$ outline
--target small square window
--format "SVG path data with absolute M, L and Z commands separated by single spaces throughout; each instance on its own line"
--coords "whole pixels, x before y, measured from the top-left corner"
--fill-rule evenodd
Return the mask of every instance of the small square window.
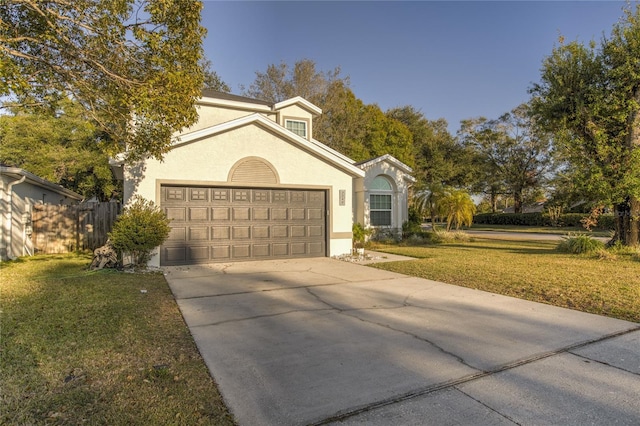
M 307 125 L 306 121 L 294 120 L 285 120 L 285 127 L 289 130 L 298 135 L 304 138 L 307 138 Z

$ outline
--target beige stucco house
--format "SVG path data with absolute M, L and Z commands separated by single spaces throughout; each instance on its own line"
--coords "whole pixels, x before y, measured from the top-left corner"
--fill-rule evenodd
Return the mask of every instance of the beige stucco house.
M 170 237 L 149 262 L 152 266 L 295 257 L 334 256 L 349 253 L 352 247 L 352 226 L 355 221 L 396 233 L 407 219 L 407 193 L 413 180 L 410 168 L 389 155 L 358 164 L 313 138 L 313 119 L 321 114 L 321 109 L 300 97 L 274 103 L 206 90 L 198 103 L 199 122 L 176 137 L 172 148 L 161 161 L 151 159 L 135 164 L 114 163 L 122 169 L 125 202 L 138 194 L 160 206 L 171 220 Z
M 0 260 L 6 260 L 29 254 L 33 254 L 34 250 L 32 239 L 32 214 L 34 205 L 41 204 L 66 205 L 78 203 L 83 197 L 79 194 L 48 181 L 25 170 L 16 167 L 0 166 L 0 216 L 2 223 L 0 230 Z

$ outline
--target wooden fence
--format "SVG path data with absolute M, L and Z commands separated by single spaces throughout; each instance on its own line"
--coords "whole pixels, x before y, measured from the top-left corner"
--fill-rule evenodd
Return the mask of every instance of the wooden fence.
M 32 215 L 32 240 L 34 252 L 47 254 L 72 252 L 78 250 L 93 250 L 105 244 L 108 236 L 117 217 L 121 211 L 121 204 L 113 202 L 89 203 L 69 206 L 51 205 L 34 205 Z

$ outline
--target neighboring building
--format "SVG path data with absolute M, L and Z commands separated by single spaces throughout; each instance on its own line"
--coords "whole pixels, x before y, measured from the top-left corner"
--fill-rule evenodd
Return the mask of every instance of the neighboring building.
M 33 253 L 33 245 L 31 239 L 32 225 L 31 218 L 34 204 L 43 204 L 66 205 L 77 203 L 83 199 L 81 195 L 45 180 L 20 168 L 0 166 L 0 216 L 2 221 L 0 241 L 0 260 L 6 260 Z
M 206 90 L 198 103 L 200 117 L 197 123 L 178 136 L 170 152 L 160 161 L 151 159 L 135 164 L 112 163 L 124 181 L 124 200 L 138 194 L 160 206 L 172 220 L 170 237 L 150 262 L 151 266 L 279 258 L 343 255 L 350 252 L 352 245 L 352 224 L 356 221 L 397 234 L 407 217 L 408 186 L 413 182 L 410 168 L 388 154 L 363 163 L 357 163 L 313 138 L 313 118 L 321 114 L 321 109 L 300 97 L 273 104 L 268 102 Z

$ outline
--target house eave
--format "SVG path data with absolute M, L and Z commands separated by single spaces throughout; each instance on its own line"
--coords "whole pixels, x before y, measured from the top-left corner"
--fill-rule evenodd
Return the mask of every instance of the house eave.
M 273 107 L 273 111 L 277 111 L 286 107 L 293 105 L 298 105 L 308 111 L 314 116 L 320 116 L 322 113 L 322 109 L 303 98 L 297 95 L 296 97 L 289 99 L 276 103 Z
M 83 200 L 83 196 L 73 191 L 48 181 L 23 169 L 15 167 L 0 166 L 0 174 L 18 180 L 24 177 L 26 182 L 40 187 L 66 197 L 79 201 Z
M 385 161 L 392 164 L 399 169 L 408 175 L 409 175 L 413 172 L 412 168 L 389 154 L 385 154 L 385 155 L 368 160 L 354 164 L 357 166 L 364 169 L 373 165 L 377 163 Z M 411 179 L 415 180 L 412 176 Z

